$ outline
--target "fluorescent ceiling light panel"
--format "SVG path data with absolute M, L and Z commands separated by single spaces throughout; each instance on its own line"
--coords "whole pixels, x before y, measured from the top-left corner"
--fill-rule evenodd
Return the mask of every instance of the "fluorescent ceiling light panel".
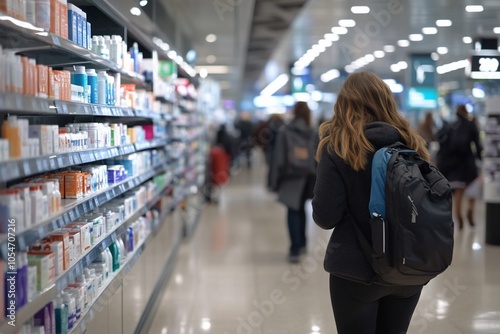
M 336 34 L 332 33 L 328 33 L 324 35 L 325 39 L 330 41 L 332 42 L 337 41 L 341 38 Z
M 262 90 L 260 94 L 260 95 L 265 96 L 271 96 L 281 89 L 281 88 L 287 84 L 289 80 L 289 76 L 286 74 L 282 74 L 279 76 Z
M 207 77 L 208 73 L 207 69 L 203 68 L 200 71 L 200 76 L 201 78 L 205 78 Z
M 139 3 L 141 7 L 143 7 L 147 5 L 148 4 L 148 0 L 141 0 Z
M 201 69 L 205 68 L 208 72 L 210 74 L 225 74 L 229 73 L 229 67 L 227 66 L 215 65 L 211 65 L 213 66 L 197 66 L 196 69 L 197 71 L 201 71 Z
M 339 35 L 347 34 L 348 30 L 347 28 L 343 27 L 332 27 L 332 30 L 331 28 L 332 33 Z
M 464 36 L 462 40 L 463 40 L 463 43 L 467 44 L 471 44 L 473 40 L 472 39 L 472 38 L 468 36 Z
M 410 46 L 410 42 L 407 40 L 398 40 L 397 44 L 401 47 L 406 47 Z
M 364 56 L 364 60 L 369 63 L 373 62 L 374 60 L 375 62 L 375 56 L 371 54 L 368 54 Z
M 326 39 L 323 39 L 318 42 L 319 45 L 326 48 L 332 46 L 332 42 L 331 41 Z
M 408 66 L 407 62 L 403 61 L 399 61 L 401 62 L 397 62 L 399 63 L 397 64 L 400 69 L 407 69 L 408 67 Z
M 448 48 L 446 47 L 438 47 L 437 50 L 438 54 L 439 54 L 443 55 L 448 53 Z
M 396 64 L 392 64 L 390 67 L 390 69 L 391 71 L 396 73 L 401 71 L 401 68 Z
M 396 52 L 395 51 L 395 47 L 392 45 L 385 45 L 383 48 L 385 52 L 390 53 Z
M 412 41 L 422 41 L 424 37 L 423 36 L 422 34 L 410 34 L 409 36 L 409 40 Z
M 352 6 L 351 8 L 351 12 L 354 14 L 368 14 L 370 12 L 370 8 L 367 6 Z
M 338 26 L 349 28 L 349 27 L 353 27 L 357 24 L 356 23 L 354 20 L 350 19 L 341 19 L 343 20 L 339 20 L 338 24 L 340 25 Z
M 439 27 L 450 27 L 452 25 L 452 21 L 450 20 L 445 19 L 441 19 L 436 21 L 436 26 Z
M 340 76 L 340 72 L 336 69 L 333 69 L 329 71 L 322 74 L 320 78 L 322 82 L 326 83 L 331 81 L 339 77 Z
M 439 54 L 435 52 L 432 52 L 431 55 L 431 59 L 435 61 L 438 61 L 440 58 Z
M 437 34 L 438 31 L 436 27 L 426 27 L 422 28 L 423 35 L 424 34 L 429 35 Z
M 348 73 L 352 73 L 356 70 L 350 65 L 346 65 L 348 66 L 345 66 L 344 70 Z
M 465 9 L 466 11 L 471 13 L 474 12 L 482 12 L 484 9 L 485 8 L 481 5 L 467 5 Z
M 373 54 L 375 58 L 383 58 L 385 56 L 385 52 L 381 50 L 378 50 L 373 53 Z
M 493 30 L 494 33 L 496 34 L 500 34 L 500 27 L 495 27 Z

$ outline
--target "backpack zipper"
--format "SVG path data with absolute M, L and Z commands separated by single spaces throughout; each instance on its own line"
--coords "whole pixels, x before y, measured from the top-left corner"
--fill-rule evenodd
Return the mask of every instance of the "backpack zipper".
M 385 255 L 386 252 L 386 237 L 385 226 L 385 222 L 381 215 L 375 212 L 374 211 L 373 216 L 375 218 L 380 220 L 382 224 L 382 250 Z

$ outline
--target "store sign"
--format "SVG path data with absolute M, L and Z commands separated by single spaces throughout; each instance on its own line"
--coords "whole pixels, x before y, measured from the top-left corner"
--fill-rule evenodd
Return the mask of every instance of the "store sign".
M 306 93 L 308 85 L 312 84 L 312 77 L 311 68 L 307 67 L 302 69 L 297 69 L 290 65 L 291 79 L 292 77 L 291 84 L 291 94 L 302 93 Z
M 472 79 L 500 79 L 500 55 L 475 55 L 471 57 L 470 68 L 470 72 L 469 74 Z
M 436 69 L 435 62 L 430 55 L 424 54 L 425 55 L 417 54 L 411 55 L 410 70 L 411 74 L 410 87 L 436 87 Z
M 177 64 L 173 61 L 160 61 L 159 64 L 159 69 L 158 73 L 161 78 L 172 78 L 170 77 L 176 78 L 177 76 Z
M 407 105 L 408 109 L 434 109 L 438 107 L 438 92 L 436 88 L 424 87 L 409 87 L 407 94 Z

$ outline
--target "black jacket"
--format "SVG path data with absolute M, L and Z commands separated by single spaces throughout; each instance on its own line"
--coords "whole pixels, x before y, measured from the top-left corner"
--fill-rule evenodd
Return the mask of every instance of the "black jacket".
M 325 146 L 322 152 L 321 159 L 318 165 L 316 182 L 312 204 L 313 208 L 313 218 L 317 225 L 325 229 L 334 229 L 327 248 L 324 265 L 326 271 L 340 277 L 364 283 L 370 283 L 375 275 L 360 246 L 352 224 L 357 224 L 366 236 L 367 240 L 371 240 L 369 223 L 370 215 L 368 207 L 371 187 L 371 170 L 373 153 L 369 154 L 365 169 L 358 172 L 354 171 L 344 160 L 334 153 L 329 153 Z M 402 140 L 398 131 L 387 123 L 375 122 L 367 125 L 365 132 L 367 139 L 378 149 Z

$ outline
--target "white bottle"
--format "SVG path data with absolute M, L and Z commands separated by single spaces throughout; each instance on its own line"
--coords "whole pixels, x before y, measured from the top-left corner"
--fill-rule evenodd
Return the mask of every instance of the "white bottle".
M 32 219 L 31 217 L 32 224 L 36 224 L 46 219 L 47 211 L 48 213 L 47 206 L 47 200 L 45 197 L 45 204 L 44 201 L 43 194 L 41 190 L 41 185 L 31 185 L 30 188 L 30 195 L 31 205 L 32 205 L 31 209 Z
M 98 71 L 98 103 L 101 104 L 105 105 L 107 101 L 107 99 L 108 77 L 106 71 Z
M 62 293 L 63 300 L 66 305 L 67 305 L 68 309 L 68 330 L 72 329 L 76 321 L 76 302 L 74 297 L 72 294 Z
M 85 268 L 84 271 L 85 279 L 87 283 L 87 289 L 89 296 L 89 303 L 90 303 L 94 300 L 95 296 L 95 284 L 94 277 L 92 277 L 90 270 L 87 268 Z

